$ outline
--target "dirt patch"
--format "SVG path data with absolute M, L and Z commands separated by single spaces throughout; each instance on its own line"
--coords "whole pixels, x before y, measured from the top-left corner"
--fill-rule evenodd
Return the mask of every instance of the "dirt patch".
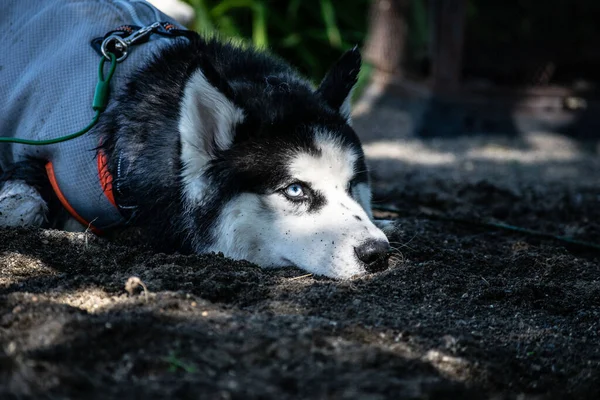
M 594 250 L 527 235 L 491 229 L 474 224 L 432 219 L 423 210 L 474 220 L 491 219 L 600 243 L 600 193 L 596 155 L 563 162 L 492 161 L 460 154 L 460 148 L 440 149 L 438 142 L 419 143 L 431 151 L 459 154 L 460 159 L 436 165 L 374 157 L 376 201 L 399 209 L 392 241 L 397 250 L 387 271 L 343 282 L 311 276 L 297 269 L 263 270 L 246 262 L 234 262 L 218 255 L 192 256 L 156 254 L 141 245 L 117 245 L 89 235 L 50 231 L 0 230 L 0 397 L 103 398 L 224 398 L 397 399 L 564 398 L 597 399 L 600 394 L 600 254 Z M 129 293 L 124 289 L 129 277 L 138 277 L 148 289 L 137 286 Z

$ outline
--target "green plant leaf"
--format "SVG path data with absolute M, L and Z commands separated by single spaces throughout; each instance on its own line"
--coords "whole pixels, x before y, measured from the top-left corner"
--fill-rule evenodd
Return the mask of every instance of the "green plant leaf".
M 331 0 L 321 0 L 320 3 L 322 16 L 325 23 L 326 29 L 326 33 L 330 43 L 333 47 L 340 48 L 342 41 L 340 31 L 336 23 L 335 13 L 333 5 Z
M 195 17 L 194 26 L 194 30 L 200 33 L 205 32 L 211 32 L 215 30 L 208 8 L 207 8 L 204 0 L 190 0 L 190 4 L 194 7 L 196 16 Z
M 265 48 L 268 46 L 267 25 L 267 9 L 264 1 L 255 1 L 253 8 L 253 23 L 252 36 L 254 45 L 260 48 Z
M 287 1 L 263 0 L 184 0 L 193 6 L 196 12 L 194 28 L 200 33 L 206 36 L 221 36 L 243 47 L 250 44 L 262 48 L 266 48 L 282 57 L 314 81 L 319 81 L 328 67 L 340 56 L 342 50 L 363 43 L 367 25 L 367 11 L 371 0 L 349 0 L 344 3 L 327 0 L 291 0 Z
M 210 10 L 210 14 L 214 19 L 228 13 L 237 8 L 242 8 L 253 9 L 255 5 L 255 0 L 225 0 L 220 2 L 216 5 Z

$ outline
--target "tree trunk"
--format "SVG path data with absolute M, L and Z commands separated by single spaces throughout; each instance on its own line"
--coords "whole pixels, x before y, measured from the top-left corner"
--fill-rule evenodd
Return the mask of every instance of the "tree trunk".
M 430 3 L 432 39 L 432 79 L 433 89 L 438 92 L 449 92 L 456 91 L 459 87 L 462 68 L 462 58 L 466 17 L 466 0 L 432 0 Z
M 366 60 L 374 65 L 379 71 L 401 75 L 402 71 L 402 66 L 406 44 L 406 38 L 408 30 L 406 16 L 410 0 L 372 0 L 369 16 L 369 29 L 364 52 Z

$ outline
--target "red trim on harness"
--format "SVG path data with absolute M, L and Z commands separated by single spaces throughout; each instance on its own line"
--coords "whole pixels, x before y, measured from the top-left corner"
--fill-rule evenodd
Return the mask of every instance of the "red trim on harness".
M 56 179 L 53 167 L 52 162 L 48 162 L 45 166 L 49 180 L 54 191 L 63 206 L 78 222 L 87 227 L 94 233 L 101 236 L 103 232 L 99 229 L 95 227 L 89 222 L 79 215 L 69 203 L 59 187 Z
M 108 169 L 107 163 L 108 164 L 106 155 L 100 150 L 97 155 L 97 160 L 99 177 L 101 186 L 104 194 L 112 205 L 116 208 L 117 207 L 113 192 L 113 178 Z
M 54 191 L 63 206 L 78 222 L 87 227 L 94 233 L 98 235 L 102 235 L 103 231 L 97 228 L 80 216 L 68 202 L 66 198 L 60 189 L 57 181 L 53 167 L 52 162 L 48 162 L 46 165 L 46 169 L 49 180 Z M 113 179 L 107 167 L 107 157 L 102 151 L 98 151 L 97 156 L 97 162 L 98 174 L 102 190 L 104 194 L 112 205 L 117 208 L 113 192 Z

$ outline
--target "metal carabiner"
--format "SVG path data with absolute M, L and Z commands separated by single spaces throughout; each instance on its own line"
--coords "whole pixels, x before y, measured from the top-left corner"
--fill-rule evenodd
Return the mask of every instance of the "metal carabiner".
M 156 22 L 152 24 L 141 28 L 125 38 L 117 35 L 112 35 L 108 37 L 102 42 L 101 49 L 102 54 L 110 61 L 110 56 L 107 54 L 111 52 L 108 46 L 112 44 L 114 50 L 121 54 L 117 57 L 117 62 L 121 62 L 127 58 L 130 46 L 134 44 L 138 41 L 153 33 L 153 31 L 161 26 L 160 22 Z
M 149 35 L 156 29 L 160 27 L 161 26 L 160 22 L 156 22 L 152 24 L 141 28 L 129 36 L 125 38 L 125 42 L 129 45 L 131 45 Z
M 126 41 L 119 36 L 115 35 L 111 35 L 105 39 L 102 43 L 101 47 L 101 51 L 105 58 L 109 60 L 111 59 L 109 53 L 113 53 L 113 51 L 109 50 L 108 47 L 112 42 L 113 44 L 114 50 L 118 51 L 121 55 L 115 59 L 119 62 L 123 61 L 128 55 L 129 45 Z M 113 54 L 116 56 L 118 54 Z

